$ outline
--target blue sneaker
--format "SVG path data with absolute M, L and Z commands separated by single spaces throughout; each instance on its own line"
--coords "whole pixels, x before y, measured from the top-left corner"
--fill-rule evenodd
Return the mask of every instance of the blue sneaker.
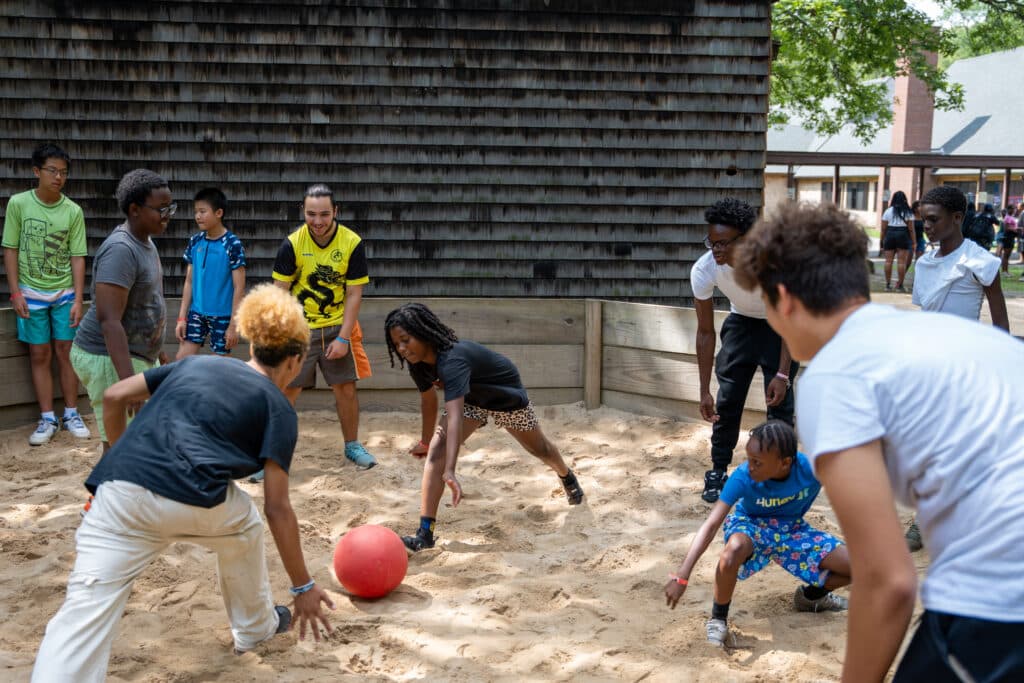
M 354 441 L 345 443 L 345 457 L 356 465 L 359 470 L 367 470 L 377 465 L 377 463 L 373 455 L 368 452 L 360 442 Z

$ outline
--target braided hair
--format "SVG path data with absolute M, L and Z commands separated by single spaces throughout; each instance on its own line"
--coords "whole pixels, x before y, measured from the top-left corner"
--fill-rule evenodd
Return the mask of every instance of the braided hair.
M 396 327 L 401 327 L 411 336 L 432 347 L 436 354 L 450 349 L 458 340 L 453 330 L 442 323 L 432 311 L 423 304 L 415 303 L 406 303 L 390 312 L 386 317 L 385 326 L 385 336 L 391 367 L 395 364 L 394 357 L 398 355 L 401 368 L 405 366 L 405 359 L 399 354 L 390 336 L 391 330 Z
M 797 436 L 792 426 L 782 420 L 770 420 L 753 428 L 749 433 L 749 437 L 758 441 L 762 452 L 774 449 L 778 449 L 781 458 L 795 460 L 797 452 Z

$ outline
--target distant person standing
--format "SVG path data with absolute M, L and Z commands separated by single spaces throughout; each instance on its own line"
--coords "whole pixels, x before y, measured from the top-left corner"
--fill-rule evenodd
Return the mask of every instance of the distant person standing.
M 89 396 L 105 451 L 109 448 L 103 417 L 103 393 L 113 384 L 167 361 L 162 349 L 166 312 L 166 306 L 163 294 L 163 274 L 158 252 L 151 238 L 164 232 L 177 208 L 166 180 L 149 169 L 137 169 L 127 173 L 120 181 L 115 194 L 119 207 L 126 217 L 125 222 L 115 228 L 99 247 L 93 261 L 92 305 L 79 326 L 71 351 L 71 361 Z M 131 405 L 129 412 L 133 414 L 140 405 Z
M 913 230 L 915 242 L 915 258 L 918 259 L 925 253 L 927 244 L 924 231 L 923 222 L 920 215 L 920 201 L 915 201 L 912 205 L 912 209 L 914 217 L 913 224 Z
M 728 478 L 727 470 L 738 442 L 743 409 L 756 369 L 762 369 L 768 417 L 793 425 L 794 403 L 791 381 L 798 369 L 782 339 L 768 326 L 764 303 L 759 292 L 744 290 L 735 282 L 732 265 L 733 253 L 756 219 L 754 209 L 740 200 L 729 198 L 718 201 L 706 210 L 707 234 L 704 243 L 708 250 L 692 267 L 690 278 L 697 318 L 696 347 L 699 375 L 700 409 L 703 418 L 712 423 L 711 449 L 712 469 L 705 473 L 702 499 L 710 504 L 716 502 Z M 716 287 L 729 299 L 731 312 L 723 323 L 721 331 L 722 348 L 715 358 L 716 335 L 712 297 Z M 709 393 L 712 365 L 719 385 L 716 399 Z
M 891 280 L 894 256 L 897 261 L 898 278 L 895 290 L 905 293 L 904 282 L 906 273 L 914 246 L 912 232 L 913 212 L 903 191 L 898 191 L 893 194 L 889 205 L 881 219 L 881 242 L 885 260 L 884 268 L 885 276 L 885 287 L 888 292 L 892 290 Z
M 359 235 L 337 221 L 332 189 L 318 182 L 307 189 L 302 203 L 305 223 L 282 241 L 273 269 L 274 284 L 291 292 L 302 305 L 312 332 L 312 340 L 301 371 L 286 390 L 286 396 L 294 403 L 303 389 L 314 387 L 316 367 L 320 368 L 335 397 L 336 408 L 345 443 L 344 456 L 360 469 L 370 469 L 378 463 L 358 439 L 359 407 L 355 383 L 370 376 L 371 367 L 362 344 L 362 334 L 358 320 L 364 286 L 370 282 L 364 244 Z
M 1001 269 L 1004 274 L 1009 275 L 1009 260 L 1019 233 L 1019 224 L 1018 219 L 1015 215 L 1015 206 L 1010 204 L 1006 209 L 1001 228 L 1002 233 L 1001 248 Z
M 1001 261 L 992 254 L 964 236 L 959 228 L 966 205 L 966 196 L 954 186 L 939 186 L 929 191 L 921 201 L 921 212 L 929 239 L 939 245 L 917 261 L 912 302 L 926 311 L 946 313 L 977 321 L 980 317 L 982 299 L 987 298 L 994 326 L 1009 331 L 1008 313 L 998 274 Z M 922 536 L 915 520 L 907 530 L 906 539 L 911 552 L 922 548 Z
M 7 205 L 3 234 L 4 262 L 12 306 L 17 317 L 18 339 L 28 345 L 32 379 L 41 414 L 36 430 L 29 437 L 30 446 L 48 443 L 61 426 L 78 438 L 88 438 L 91 434 L 77 411 L 78 381 L 70 360 L 72 341 L 83 314 L 86 244 L 86 232 L 82 209 L 62 193 L 69 175 L 70 157 L 63 149 L 53 143 L 43 143 L 36 147 L 32 156 L 33 171 L 38 181 L 36 188 L 12 196 Z M 51 362 L 56 357 L 65 410 L 62 423 L 54 413 Z
M 990 204 L 985 204 L 981 212 L 973 215 L 969 222 L 965 217 L 963 233 L 964 237 L 973 241 L 985 251 L 990 251 L 995 238 L 996 230 L 999 224 L 999 220 L 995 215 L 994 207 Z
M 200 231 L 191 237 L 184 253 L 187 268 L 180 309 L 175 331 L 179 344 L 177 359 L 198 353 L 207 338 L 214 354 L 225 355 L 239 342 L 235 314 L 245 291 L 245 253 L 241 241 L 223 225 L 223 220 L 227 205 L 227 198 L 219 188 L 203 188 L 194 197 L 194 216 Z

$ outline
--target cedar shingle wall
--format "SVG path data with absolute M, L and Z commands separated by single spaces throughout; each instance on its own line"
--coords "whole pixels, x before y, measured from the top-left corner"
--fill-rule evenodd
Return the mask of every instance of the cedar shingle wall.
M 366 238 L 373 282 L 369 296 L 588 296 L 680 304 L 691 302 L 687 271 L 701 252 L 704 206 L 727 194 L 761 205 L 769 61 L 769 3 L 739 1 L 477 0 L 473 2 L 366 0 L 317 5 L 255 2 L 53 2 L 0 0 L 0 200 L 31 185 L 30 150 L 40 139 L 56 139 L 74 158 L 67 193 L 85 208 L 91 253 L 120 218 L 111 194 L 123 172 L 143 165 L 168 177 L 180 209 L 161 243 L 169 296 L 180 292 L 183 269 L 179 254 L 193 228 L 190 197 L 203 185 L 220 185 L 232 201 L 226 223 L 247 243 L 251 280 L 267 278 L 280 240 L 299 220 L 303 187 L 320 179 L 333 186 L 342 203 L 341 220 Z

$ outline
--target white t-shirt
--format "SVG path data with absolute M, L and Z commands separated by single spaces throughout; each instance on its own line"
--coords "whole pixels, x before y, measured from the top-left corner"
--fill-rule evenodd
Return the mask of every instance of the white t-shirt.
M 690 283 L 695 298 L 701 300 L 711 299 L 716 286 L 730 300 L 730 311 L 751 318 L 766 319 L 766 311 L 759 287 L 752 291 L 745 290 L 736 283 L 732 267 L 726 264 L 719 265 L 715 262 L 712 252 L 708 251 L 695 262 L 690 272 Z
M 882 217 L 882 221 L 886 221 L 889 227 L 907 227 L 907 220 L 900 216 L 895 212 L 894 208 L 890 206 L 885 211 Z M 908 219 L 913 220 L 913 214 L 909 214 Z
M 921 590 L 926 609 L 996 621 L 1024 622 L 1024 436 L 1024 385 L 1020 368 L 1024 367 L 1024 344 L 1001 330 L 947 315 L 899 310 L 869 303 L 852 314 L 801 374 L 800 391 L 796 394 L 797 424 L 804 451 L 812 459 L 880 439 L 893 493 L 899 502 L 917 507 L 917 520 L 932 562 Z
M 969 239 L 965 239 L 959 247 L 946 256 L 940 256 L 937 248 L 923 255 L 916 263 L 912 299 L 912 303 L 921 306 L 923 310 L 948 313 L 974 320 L 979 320 L 985 288 L 993 283 L 999 272 L 1001 260 Z

